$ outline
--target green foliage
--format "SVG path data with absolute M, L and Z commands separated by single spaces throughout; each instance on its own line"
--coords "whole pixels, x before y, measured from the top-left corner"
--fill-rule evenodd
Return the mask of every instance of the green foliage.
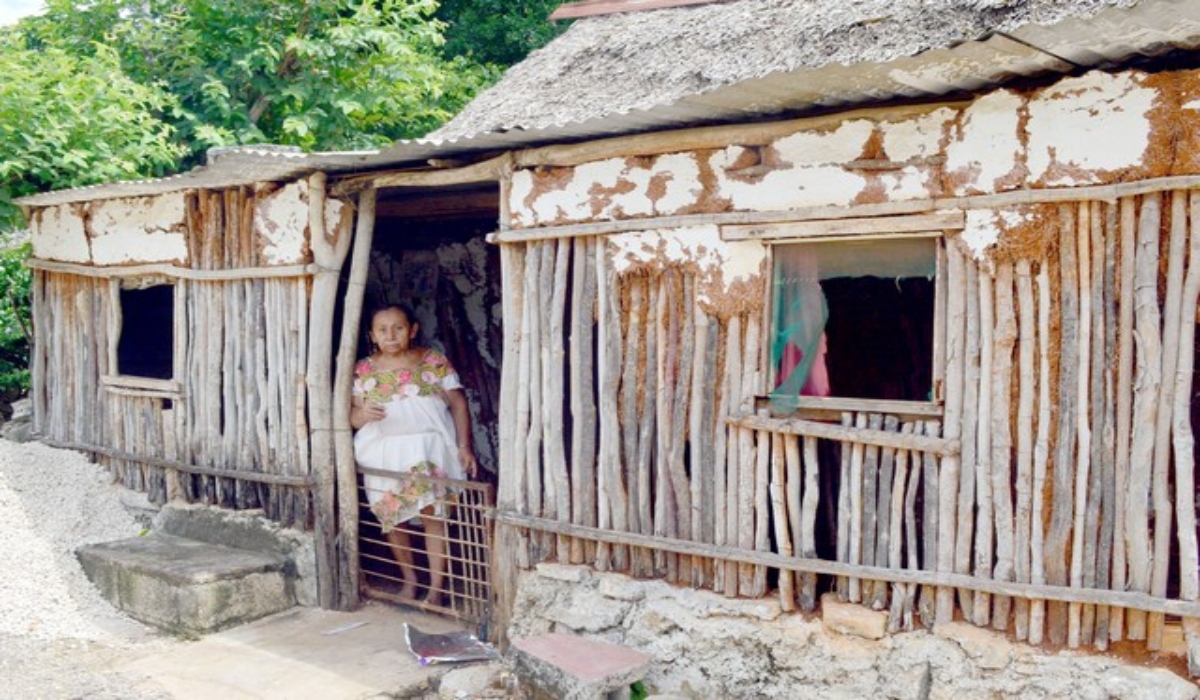
M 29 243 L 18 247 L 0 251 L 0 393 L 10 396 L 22 395 L 29 387 L 29 376 L 28 365 L 32 326 L 31 321 L 31 271 L 24 264 L 31 251 Z
M 529 52 L 543 46 L 565 30 L 569 23 L 550 23 L 547 18 L 561 4 L 561 0 L 443 0 L 437 14 L 447 24 L 445 52 L 452 56 L 469 56 L 482 63 L 501 68 L 510 66 L 522 60 Z
M 109 42 L 119 53 L 123 70 L 134 79 L 147 84 L 158 80 L 177 98 L 177 107 L 168 117 L 196 157 L 212 146 L 261 143 L 295 145 L 309 151 L 377 148 L 429 132 L 458 111 L 488 79 L 489 73 L 468 59 L 443 57 L 442 24 L 433 17 L 436 0 L 49 0 L 47 14 L 31 20 L 32 31 L 48 42 L 84 48 L 77 39 L 81 32 L 91 40 Z M 81 15 L 91 19 L 82 27 Z
M 14 229 L 23 222 L 12 199 L 41 191 L 161 174 L 174 165 L 182 150 L 171 141 L 172 130 L 156 116 L 172 102 L 159 88 L 138 84 L 122 74 L 115 51 L 96 45 L 89 56 L 80 58 L 54 47 L 29 48 L 21 32 L 0 30 L 0 144 L 0 230 Z

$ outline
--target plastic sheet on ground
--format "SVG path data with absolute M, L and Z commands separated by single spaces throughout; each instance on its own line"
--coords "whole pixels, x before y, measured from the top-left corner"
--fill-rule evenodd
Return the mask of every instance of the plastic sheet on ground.
M 444 633 L 429 633 L 423 632 L 409 623 L 404 623 L 405 635 L 409 649 L 422 666 L 439 663 L 500 660 L 501 656 L 490 644 L 481 641 L 474 635 L 465 631 L 455 631 Z

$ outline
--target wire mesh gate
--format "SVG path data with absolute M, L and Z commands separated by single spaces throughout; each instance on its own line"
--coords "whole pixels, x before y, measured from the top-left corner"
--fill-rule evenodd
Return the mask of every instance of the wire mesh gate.
M 359 466 L 359 474 L 387 478 L 394 485 L 385 490 L 360 486 L 359 515 L 361 582 L 366 596 L 451 616 L 484 629 L 491 613 L 490 553 L 492 544 L 493 500 L 492 486 L 488 484 L 374 470 Z M 424 494 L 434 499 L 418 516 L 385 533 L 375 512 L 388 507 L 395 496 L 393 492 L 401 494 Z

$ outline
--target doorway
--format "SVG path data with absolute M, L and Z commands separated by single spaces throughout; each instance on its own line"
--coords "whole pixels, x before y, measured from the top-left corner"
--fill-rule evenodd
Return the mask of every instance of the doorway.
M 406 476 L 402 486 L 437 494 L 431 514 L 401 525 L 404 537 L 386 537 L 369 503 L 380 494 L 367 492 L 363 477 L 376 475 L 359 466 L 359 561 L 362 590 L 369 597 L 404 604 L 482 624 L 490 613 L 490 575 L 491 513 L 498 466 L 498 420 L 502 342 L 500 310 L 502 289 L 498 248 L 486 242 L 486 235 L 496 230 L 499 213 L 499 185 L 494 183 L 432 188 L 391 188 L 378 191 L 374 237 L 364 295 L 358 358 L 368 355 L 366 333 L 373 310 L 394 303 L 411 309 L 420 328 L 416 343 L 443 353 L 459 376 L 470 407 L 473 447 L 480 467 L 475 481 L 451 483 L 418 475 Z M 428 552 L 444 550 L 444 578 L 439 595 L 430 586 L 433 570 Z M 399 563 L 412 565 L 405 576 Z M 411 543 L 407 546 L 395 544 L 397 539 Z

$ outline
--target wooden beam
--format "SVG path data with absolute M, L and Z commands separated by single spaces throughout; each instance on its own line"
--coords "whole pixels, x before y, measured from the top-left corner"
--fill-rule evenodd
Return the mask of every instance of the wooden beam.
M 1115 606 L 1184 617 L 1200 617 L 1200 603 L 1152 596 L 1144 593 L 998 581 L 966 575 L 914 569 L 902 569 L 857 565 L 815 558 L 789 557 L 779 554 L 635 533 L 619 532 L 577 525 L 505 511 L 496 512 L 495 521 L 502 526 L 562 534 L 615 544 L 683 554 L 804 572 L 919 585 L 971 589 L 991 594 L 1034 600 L 1046 600 Z
M 311 476 L 291 476 L 237 469 L 201 466 L 184 462 L 141 455 L 92 444 L 55 440 L 39 436 L 38 441 L 50 447 L 102 455 L 109 458 L 149 466 L 162 468 L 191 474 L 211 476 L 260 483 L 299 488 L 310 489 L 315 485 L 316 479 Z
M 342 197 L 368 188 L 379 189 L 395 187 L 428 187 L 487 182 L 497 182 L 513 168 L 513 154 L 505 153 L 493 158 L 462 167 L 444 168 L 415 171 L 387 171 L 355 176 L 341 180 L 331 187 L 331 196 Z
M 725 419 L 728 424 L 739 427 L 793 435 L 807 436 L 908 450 L 915 450 L 943 456 L 959 454 L 959 441 L 926 436 L 885 431 L 861 427 L 824 423 L 799 419 L 782 419 L 757 416 L 742 416 Z
M 965 226 L 965 214 L 960 210 L 948 210 L 929 213 L 899 216 L 860 217 L 806 221 L 799 221 L 723 226 L 722 237 L 726 240 L 757 240 L 820 239 L 863 236 L 879 237 L 888 235 L 950 231 L 962 230 Z
M 180 267 L 172 264 L 148 264 L 124 266 L 97 266 L 30 258 L 25 262 L 29 268 L 42 271 L 98 278 L 138 277 L 156 275 L 169 278 L 208 281 L 227 281 L 311 276 L 318 270 L 315 265 L 295 265 L 272 267 L 259 267 L 213 270 L 205 270 Z
M 1013 206 L 1084 201 L 1113 201 L 1122 197 L 1135 196 L 1174 189 L 1190 189 L 1200 187 L 1200 175 L 1184 175 L 1105 185 L 1014 191 L 995 194 L 935 199 L 920 199 L 848 206 L 826 205 L 775 211 L 747 211 L 681 215 L 510 229 L 494 232 L 487 237 L 490 243 L 527 242 L 552 238 L 614 234 L 640 231 L 710 225 L 722 226 L 722 232 L 733 226 L 822 220 L 913 215 L 945 210 L 987 209 Z

